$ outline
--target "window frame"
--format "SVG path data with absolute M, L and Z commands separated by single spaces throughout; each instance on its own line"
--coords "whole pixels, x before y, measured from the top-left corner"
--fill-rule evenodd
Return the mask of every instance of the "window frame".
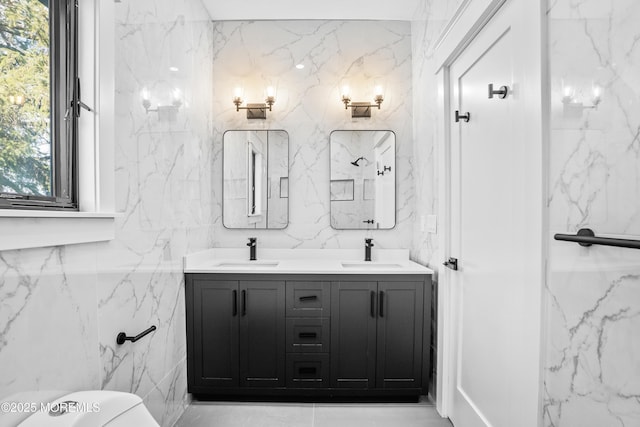
M 77 0 L 50 0 L 49 8 L 50 114 L 51 196 L 34 195 L 19 193 L 0 193 L 0 209 L 55 210 L 79 211 L 78 197 L 78 121 L 80 114 L 78 63 L 78 25 L 79 17 Z
M 115 211 L 115 29 L 115 2 L 99 0 L 81 0 L 78 23 L 78 71 L 83 83 L 83 99 L 90 105 L 95 107 L 93 112 L 84 114 L 78 121 L 78 138 L 81 143 L 77 146 L 78 166 L 78 210 L 28 209 L 0 209 L 0 251 L 109 241 L 115 238 L 116 218 L 122 215 Z

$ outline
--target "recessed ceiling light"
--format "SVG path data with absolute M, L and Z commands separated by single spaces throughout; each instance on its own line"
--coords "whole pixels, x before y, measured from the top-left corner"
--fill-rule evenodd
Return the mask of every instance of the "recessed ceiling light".
M 304 64 L 300 64 L 302 63 L 298 64 L 295 67 L 300 70 L 304 68 L 305 67 Z
M 172 67 L 169 67 L 169 70 L 173 72 L 176 72 L 180 70 L 176 67 L 174 66 L 170 66 Z

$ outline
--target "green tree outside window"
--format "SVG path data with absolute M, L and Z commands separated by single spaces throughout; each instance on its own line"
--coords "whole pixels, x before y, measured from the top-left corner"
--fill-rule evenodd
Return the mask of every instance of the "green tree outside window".
M 51 196 L 51 132 L 49 4 L 48 0 L 0 0 L 0 192 L 47 196 Z

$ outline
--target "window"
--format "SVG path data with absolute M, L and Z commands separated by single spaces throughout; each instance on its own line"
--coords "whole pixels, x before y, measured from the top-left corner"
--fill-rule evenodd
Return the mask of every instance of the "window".
M 77 149 L 78 120 L 81 103 L 79 99 L 80 86 L 77 76 L 77 9 L 76 0 L 1 0 L 0 5 L 0 208 L 78 210 Z

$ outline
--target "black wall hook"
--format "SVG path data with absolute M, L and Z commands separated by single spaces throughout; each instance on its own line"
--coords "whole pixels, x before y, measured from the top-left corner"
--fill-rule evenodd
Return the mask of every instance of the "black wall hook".
M 488 87 L 488 98 L 491 99 L 495 96 L 493 95 L 498 95 L 498 98 L 503 99 L 507 98 L 508 92 L 508 87 L 503 85 L 498 90 L 494 90 L 493 84 L 489 84 Z
M 459 122 L 460 120 L 464 120 L 465 122 L 469 122 L 470 118 L 470 114 L 469 112 L 465 113 L 467 114 L 461 115 L 458 110 L 455 110 L 455 122 Z
M 156 326 L 154 325 L 134 337 L 128 336 L 124 332 L 120 332 L 117 336 L 116 341 L 118 345 L 124 344 L 126 340 L 127 341 L 135 342 L 152 332 L 156 330 Z

